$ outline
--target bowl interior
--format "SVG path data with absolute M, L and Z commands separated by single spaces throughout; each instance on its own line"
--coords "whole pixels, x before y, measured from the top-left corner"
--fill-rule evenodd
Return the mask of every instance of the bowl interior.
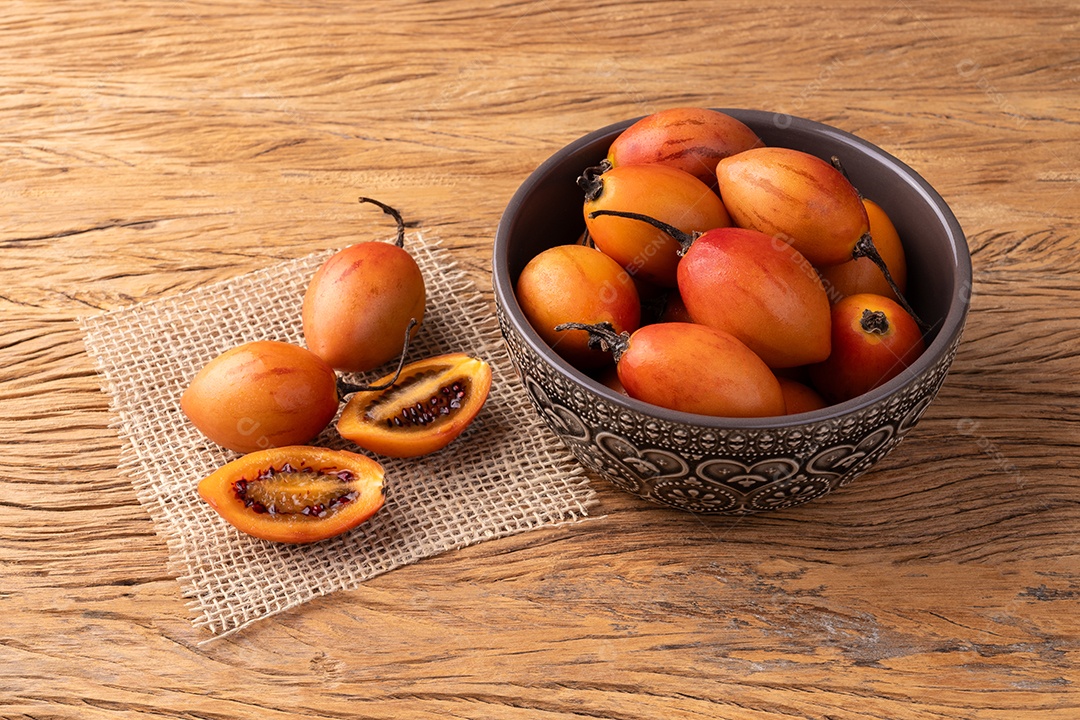
M 808 120 L 764 111 L 720 109 L 749 125 L 767 145 L 784 146 L 808 152 L 824 159 L 838 156 L 854 185 L 888 213 L 904 243 L 909 279 L 908 300 L 929 327 L 926 352 L 907 372 L 862 397 L 817 412 L 823 416 L 845 412 L 881 398 L 933 364 L 960 333 L 966 315 L 971 279 L 970 257 L 963 233 L 953 214 L 937 192 L 908 166 L 879 148 L 844 131 Z M 507 207 L 497 230 L 493 263 L 493 277 L 497 299 L 517 331 L 541 355 L 609 399 L 664 416 L 669 413 L 620 397 L 571 367 L 539 339 L 520 310 L 513 289 L 518 275 L 531 258 L 549 247 L 575 242 L 585 227 L 582 211 L 583 193 L 575 183 L 582 170 L 601 161 L 614 138 L 637 118 L 610 125 L 580 138 L 550 157 L 522 184 Z M 741 419 L 737 424 L 746 426 L 783 424 L 792 420 L 773 418 L 766 421 Z M 697 418 L 698 423 L 725 425 L 725 419 Z

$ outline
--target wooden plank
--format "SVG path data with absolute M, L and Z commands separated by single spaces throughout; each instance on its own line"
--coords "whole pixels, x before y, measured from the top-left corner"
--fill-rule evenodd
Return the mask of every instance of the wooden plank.
M 9 719 L 232 718 L 705 718 L 1072 719 L 1080 715 L 1080 513 L 1078 271 L 1077 73 L 1075 4 L 878 3 L 542 2 L 390 2 L 368 7 L 321 2 L 131 2 L 111 5 L 80 0 L 11 4 L 0 21 L 0 502 L 0 715 Z M 953 372 L 917 430 L 871 475 L 810 505 L 752 519 L 699 518 L 645 505 L 598 480 L 602 518 L 490 542 L 428 559 L 252 626 L 236 635 L 204 645 L 168 567 L 168 552 L 126 478 L 116 471 L 121 442 L 77 323 L 84 316 L 201 286 L 311 252 L 392 233 L 386 217 L 355 202 L 364 193 L 398 206 L 413 226 L 440 237 L 488 296 L 491 240 L 502 209 L 518 185 L 548 154 L 593 128 L 675 104 L 772 109 L 828 122 L 867 138 L 917 169 L 947 198 L 969 236 L 975 270 L 972 315 Z

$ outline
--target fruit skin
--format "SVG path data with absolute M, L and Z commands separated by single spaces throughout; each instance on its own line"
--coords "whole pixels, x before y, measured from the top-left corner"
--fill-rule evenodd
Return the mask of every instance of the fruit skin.
M 820 273 L 831 300 L 835 302 L 842 297 L 862 293 L 878 294 L 894 300 L 898 299 L 879 268 L 869 258 L 862 257 L 839 264 L 821 268 Z M 868 215 L 870 233 L 875 245 L 901 292 L 906 292 L 907 270 L 906 258 L 901 240 L 887 213 L 874 201 L 863 198 L 863 203 Z
M 618 376 L 629 397 L 673 410 L 721 417 L 758 417 L 783 415 L 785 407 L 779 382 L 765 363 L 740 341 L 728 333 L 697 324 L 676 322 L 646 325 L 630 336 L 627 349 L 616 359 Z
M 607 159 L 614 166 L 653 163 L 671 166 L 692 174 L 708 186 L 716 184 L 715 169 L 718 161 L 726 157 L 763 144 L 759 137 L 744 123 L 724 113 L 706 108 L 688 107 L 677 107 L 657 111 L 637 121 L 621 133 L 610 146 Z
M 602 384 L 620 395 L 629 397 L 618 376 L 617 366 L 613 363 L 609 363 L 608 365 L 593 373 L 593 377 Z
M 916 360 L 926 347 L 920 329 L 912 317 L 897 303 L 888 298 L 872 294 L 858 294 L 840 300 L 832 307 L 832 354 L 823 362 L 810 366 L 808 370 L 812 383 L 828 402 L 835 403 L 854 398 L 883 384 L 896 376 Z
M 813 388 L 803 383 L 793 379 L 784 377 L 778 377 L 785 402 L 786 414 L 791 415 L 823 409 L 829 405 L 826 400 Z
M 682 298 L 677 289 L 674 289 L 666 296 L 663 311 L 659 319 L 662 322 L 694 322 Z
M 361 524 L 374 515 L 384 504 L 384 469 L 374 460 L 351 452 L 304 446 L 288 446 L 250 453 L 225 465 L 201 481 L 198 486 L 198 494 L 227 521 L 242 532 L 269 541 L 298 544 L 314 542 L 336 536 Z M 235 482 L 244 479 L 251 481 L 267 468 L 281 469 L 286 464 L 296 471 L 305 468 L 329 473 L 345 470 L 353 476 L 351 480 L 342 480 L 342 491 L 357 492 L 356 497 L 336 508 L 331 507 L 323 517 L 297 512 L 259 512 L 246 505 L 237 492 Z M 303 492 L 303 487 L 296 487 L 296 492 Z
M 582 245 L 562 245 L 545 250 L 533 258 L 521 272 L 516 285 L 516 295 L 523 312 L 542 339 L 571 364 L 580 369 L 596 368 L 610 363 L 610 355 L 588 347 L 588 334 L 583 331 L 556 332 L 554 328 L 563 322 L 595 323 L 608 321 L 620 332 L 632 332 L 638 328 L 641 318 L 641 304 L 635 283 L 625 270 L 611 258 L 599 251 Z
M 418 332 L 423 319 L 426 296 L 424 280 L 416 262 L 406 250 L 391 243 L 374 241 L 355 244 L 331 255 L 314 274 L 303 299 L 302 322 L 306 346 L 337 370 L 347 372 L 367 372 L 400 356 L 408 323 L 414 318 L 418 321 L 411 333 L 411 338 Z
M 460 435 L 476 417 L 488 397 L 492 376 L 491 369 L 487 362 L 463 353 L 453 353 L 424 359 L 405 365 L 396 385 L 384 390 L 353 393 L 344 407 L 336 425 L 340 435 L 364 449 L 389 457 L 399 458 L 420 456 L 442 449 Z M 410 409 L 441 407 L 446 404 L 446 413 L 433 412 L 433 420 L 423 422 L 409 419 Z M 460 392 L 441 392 L 445 388 L 450 388 L 455 382 L 461 385 Z M 380 385 L 391 378 L 392 374 L 374 383 Z
M 587 196 L 583 208 L 587 228 L 596 248 L 611 257 L 634 277 L 667 288 L 674 287 L 681 246 L 675 239 L 661 230 L 636 220 L 606 216 L 591 218 L 590 214 L 598 209 L 635 212 L 650 216 L 676 227 L 685 232 L 702 232 L 732 224 L 727 212 L 717 194 L 695 177 L 679 169 L 656 164 L 616 166 L 596 177 L 596 192 Z
M 720 195 L 736 226 L 756 230 L 788 242 L 819 268 L 852 260 L 856 243 L 870 230 L 867 212 L 857 191 L 842 173 L 826 161 L 804 152 L 780 147 L 765 147 L 748 150 L 720 161 L 716 169 Z
M 819 277 L 808 261 L 792 247 L 754 230 L 735 228 L 723 228 L 707 232 L 694 240 L 678 267 L 679 294 L 693 321 L 730 333 L 742 341 L 772 368 L 794 367 L 824 360 L 830 353 L 830 304 Z
M 234 451 L 246 453 L 261 449 L 306 443 L 320 433 L 333 418 L 338 408 L 337 379 L 333 369 L 319 357 L 303 347 L 276 341 L 254 341 L 231 349 L 213 359 L 199 371 L 181 397 L 181 409 L 196 427 L 212 441 Z

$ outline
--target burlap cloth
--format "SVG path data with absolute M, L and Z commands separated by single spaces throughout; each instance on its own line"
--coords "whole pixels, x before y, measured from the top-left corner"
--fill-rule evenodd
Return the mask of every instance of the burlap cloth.
M 187 420 L 179 408 L 180 395 L 199 368 L 220 353 L 243 342 L 272 339 L 302 344 L 301 301 L 309 279 L 330 251 L 321 252 L 175 296 L 111 311 L 81 320 L 87 350 L 96 361 L 122 443 L 119 470 L 128 476 L 169 550 L 171 567 L 192 610 L 192 622 L 217 638 L 322 595 L 354 587 L 375 576 L 429 556 L 482 541 L 586 518 L 597 499 L 580 467 L 534 413 L 503 347 L 492 307 L 437 241 L 412 232 L 405 242 L 424 274 L 428 293 L 426 317 L 409 359 L 462 350 L 489 361 L 493 370 L 492 390 L 485 406 L 468 430 L 446 449 L 424 458 L 404 460 L 378 458 L 386 468 L 386 505 L 373 519 L 351 532 L 323 542 L 300 546 L 276 544 L 248 537 L 225 522 L 196 495 L 197 481 L 237 455 L 208 442 Z M 331 425 L 313 444 L 349 449 Z

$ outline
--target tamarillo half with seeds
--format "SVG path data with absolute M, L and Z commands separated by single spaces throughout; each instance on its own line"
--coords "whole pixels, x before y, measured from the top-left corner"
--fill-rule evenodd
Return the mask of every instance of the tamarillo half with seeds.
M 402 368 L 397 382 L 383 389 L 354 392 L 343 409 L 337 423 L 338 434 L 362 448 L 385 456 L 398 458 L 419 456 L 442 449 L 460 435 L 479 413 L 489 394 L 492 376 L 490 365 L 482 360 L 463 353 L 452 353 L 424 359 L 409 364 Z
M 266 540 L 287 543 L 309 543 L 333 537 L 353 528 L 371 518 L 384 504 L 384 469 L 379 463 L 367 457 L 349 452 L 306 446 L 287 446 L 250 453 L 221 467 L 198 484 L 199 496 L 233 526 L 245 533 Z

